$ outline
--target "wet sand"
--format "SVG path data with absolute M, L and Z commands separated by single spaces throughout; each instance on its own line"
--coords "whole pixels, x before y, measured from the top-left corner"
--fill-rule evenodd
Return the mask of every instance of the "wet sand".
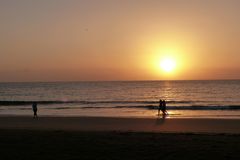
M 104 117 L 40 117 L 37 119 L 33 119 L 32 117 L 22 116 L 13 116 L 9 117 L 0 117 L 0 129 L 14 129 L 47 130 L 80 131 L 105 131 L 142 132 L 160 132 L 164 133 L 168 132 L 173 133 L 219 133 L 240 134 L 240 119 L 196 119 L 192 118 L 182 119 L 145 118 L 126 118 Z

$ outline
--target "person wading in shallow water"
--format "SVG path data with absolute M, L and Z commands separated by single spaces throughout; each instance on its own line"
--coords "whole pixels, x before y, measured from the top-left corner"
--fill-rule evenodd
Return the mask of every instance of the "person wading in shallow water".
M 34 114 L 33 118 L 37 118 L 38 117 L 37 114 L 37 103 L 35 101 L 32 105 L 32 109 L 34 113 Z

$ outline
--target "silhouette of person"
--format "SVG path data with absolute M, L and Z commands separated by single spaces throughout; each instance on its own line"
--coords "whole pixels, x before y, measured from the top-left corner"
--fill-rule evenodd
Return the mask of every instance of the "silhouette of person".
M 161 111 L 163 106 L 163 102 L 160 98 L 158 110 L 158 117 L 160 114 L 160 109 Z
M 164 99 L 162 102 L 162 110 L 163 114 L 167 114 L 166 107 L 166 101 Z
M 37 118 L 38 117 L 37 114 L 37 103 L 35 101 L 32 105 L 32 109 L 34 113 L 34 114 L 33 118 Z

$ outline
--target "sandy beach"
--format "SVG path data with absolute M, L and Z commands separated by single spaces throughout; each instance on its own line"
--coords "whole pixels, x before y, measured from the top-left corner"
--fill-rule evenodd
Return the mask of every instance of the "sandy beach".
M 0 117 L 0 137 L 1 141 L 0 146 L 0 151 L 1 159 L 52 159 L 144 159 L 220 159 L 240 159 L 240 119 L 171 119 L 135 118 L 99 117 L 41 117 L 34 119 L 29 116 L 9 116 L 7 117 Z

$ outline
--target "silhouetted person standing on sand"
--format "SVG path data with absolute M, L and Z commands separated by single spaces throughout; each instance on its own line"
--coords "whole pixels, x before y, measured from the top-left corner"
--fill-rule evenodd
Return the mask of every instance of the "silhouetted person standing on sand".
M 32 105 L 32 109 L 34 113 L 34 114 L 33 118 L 37 118 L 38 117 L 37 114 L 37 103 L 35 101 Z
M 160 114 L 160 109 L 161 111 L 163 106 L 163 102 L 160 98 L 158 110 L 158 117 Z

